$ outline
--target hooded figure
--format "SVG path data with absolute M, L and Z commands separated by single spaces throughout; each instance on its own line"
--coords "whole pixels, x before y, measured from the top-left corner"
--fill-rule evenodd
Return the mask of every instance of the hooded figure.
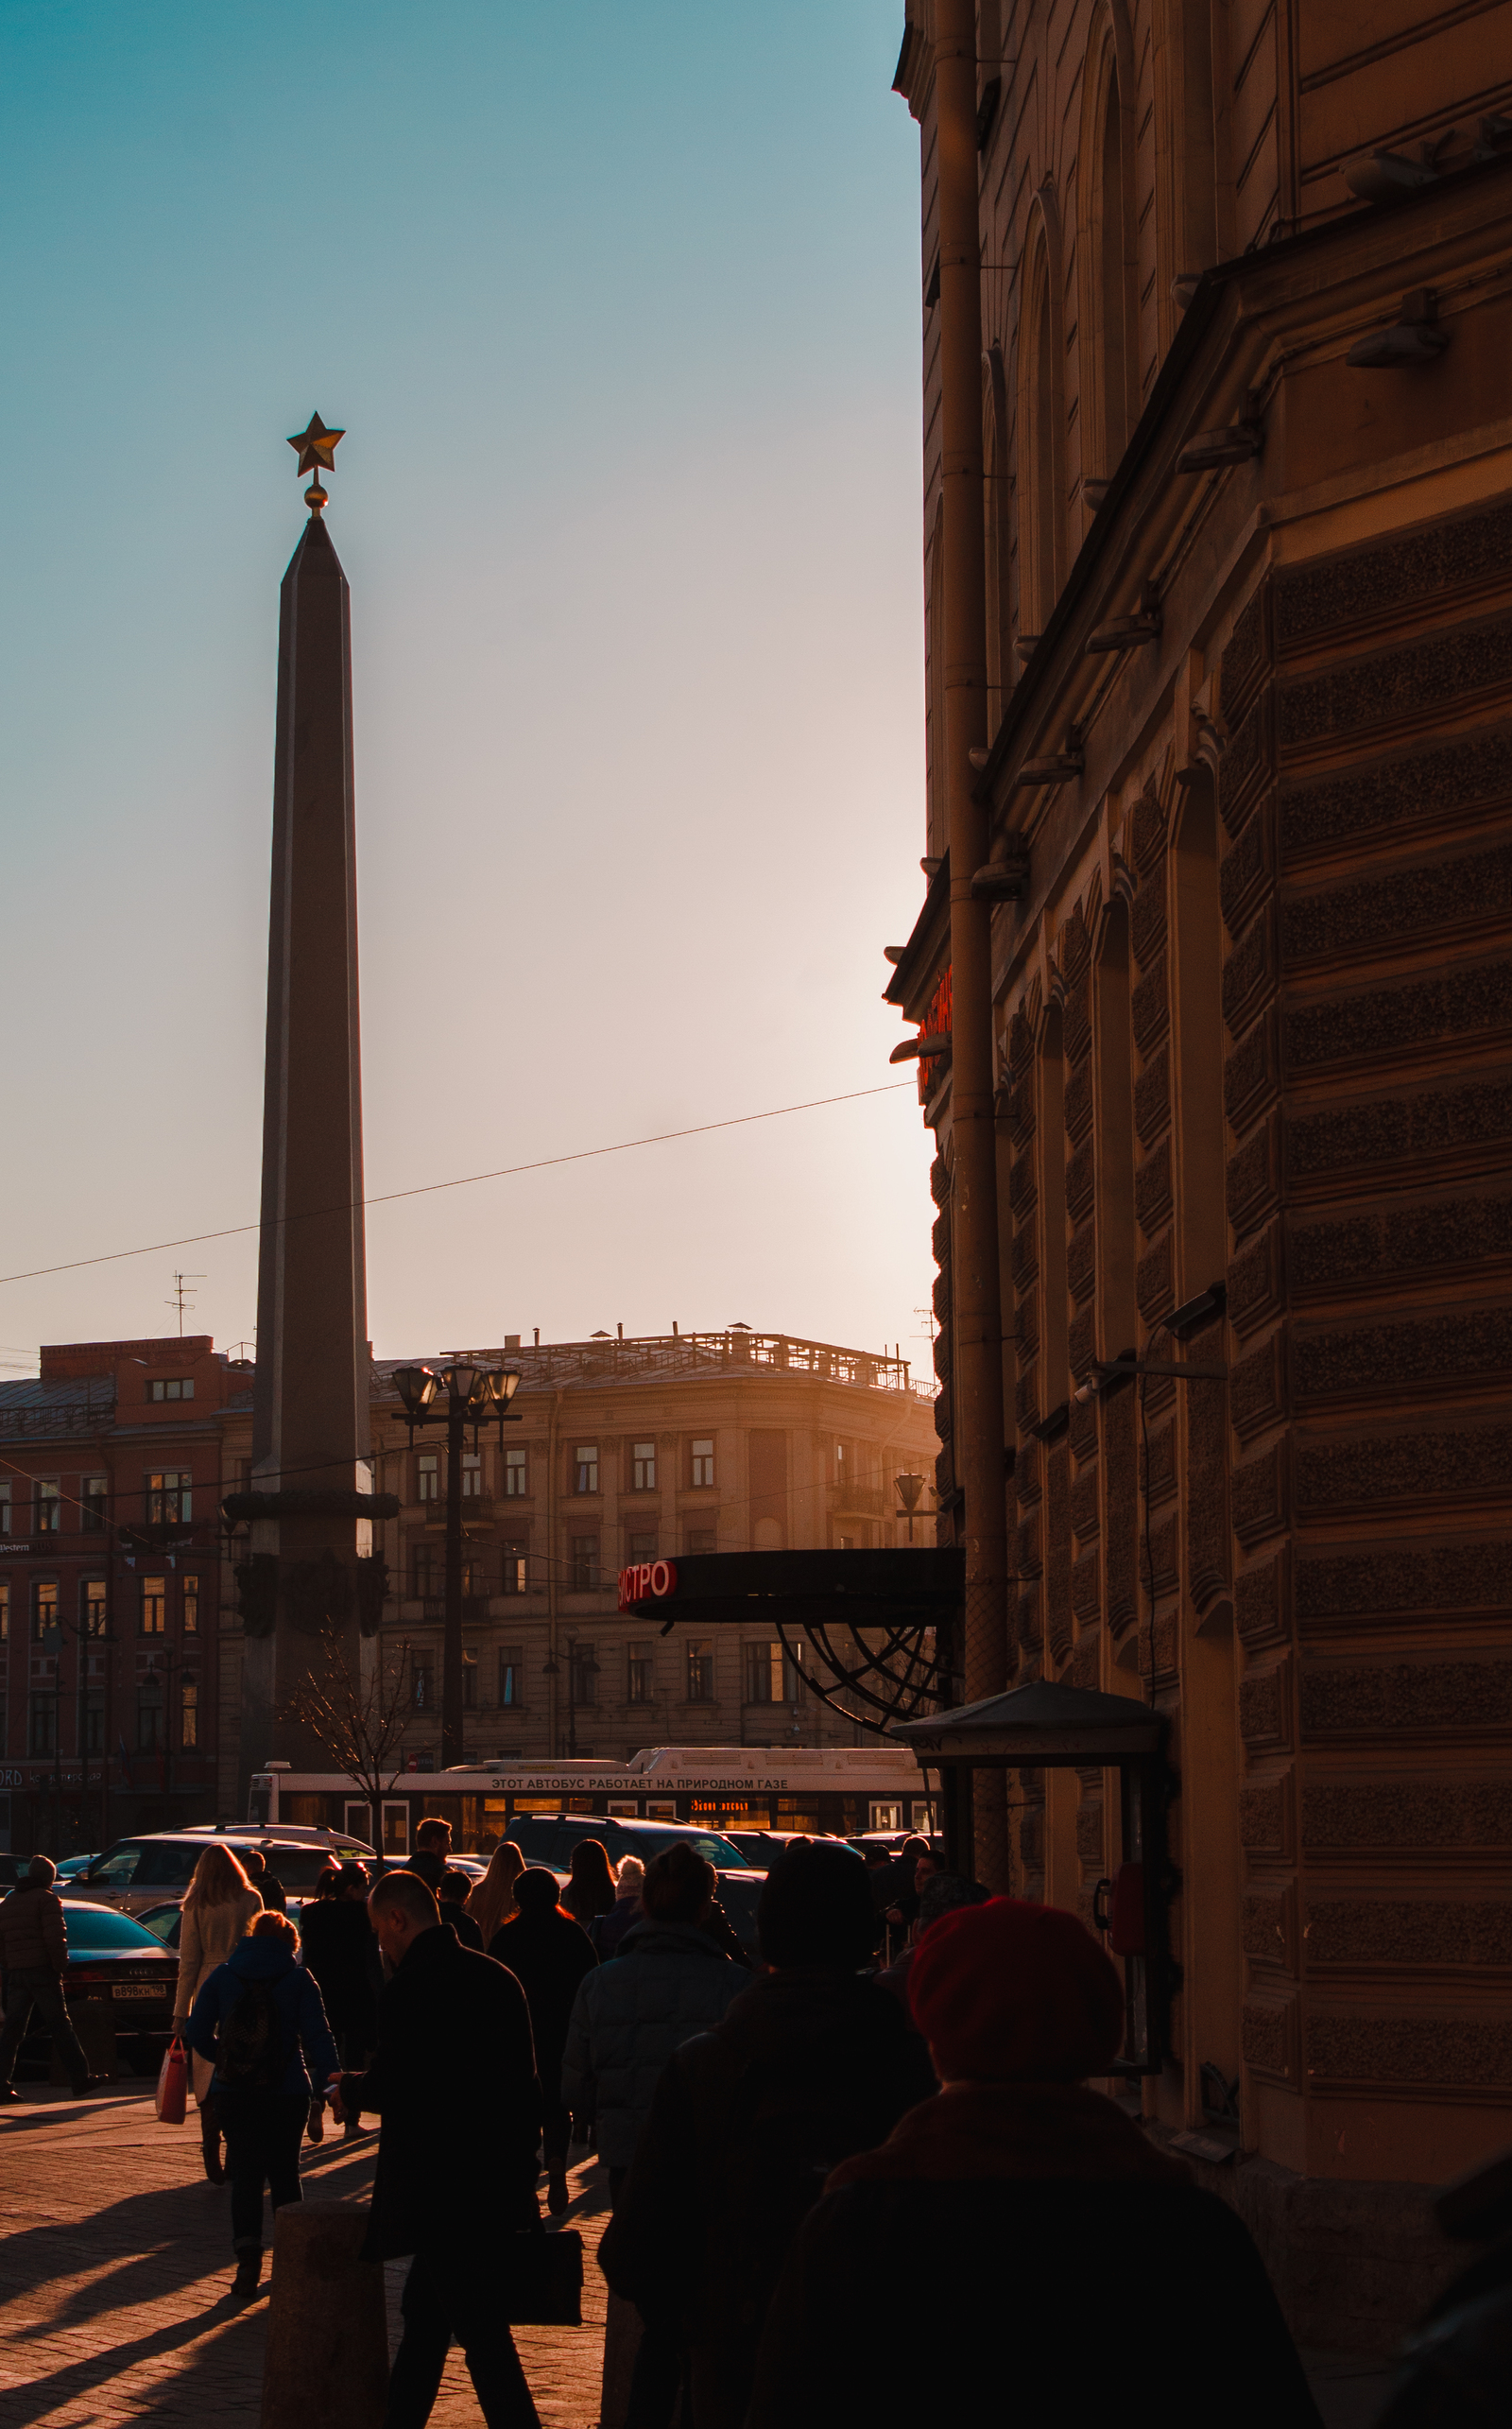
M 1263 2266 L 1245 2227 L 1225 2201 L 1194 2186 L 1186 2164 L 1160 2150 L 1121 2106 L 1086 2087 L 1087 2076 L 1108 2074 L 1122 2041 L 1125 1999 L 1117 1972 L 1074 1915 L 1002 1898 L 945 1914 L 919 1940 L 907 1985 L 915 2024 L 929 2045 L 943 2091 L 903 2117 L 884 2143 L 836 2166 L 795 2242 L 766 2318 L 747 2429 L 827 2429 L 838 2418 L 865 2420 L 868 2429 L 916 2429 L 919 2420 L 995 2413 L 1004 2420 L 1088 2421 L 1150 2414 L 1167 2429 L 1320 2428 L 1319 2418 Z M 932 2283 L 949 2290 L 936 2332 L 902 2338 L 836 2336 L 835 2322 L 864 2317 L 901 2252 L 927 2251 Z

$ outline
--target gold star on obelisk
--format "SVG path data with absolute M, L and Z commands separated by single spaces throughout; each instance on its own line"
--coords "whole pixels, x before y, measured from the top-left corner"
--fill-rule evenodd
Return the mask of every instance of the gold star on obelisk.
M 318 515 L 329 497 L 319 481 L 319 472 L 334 470 L 335 448 L 346 433 L 341 429 L 327 429 L 318 413 L 313 413 L 307 428 L 301 433 L 289 437 L 287 443 L 297 451 L 299 475 L 311 472 L 316 477 L 304 494 L 313 515 Z

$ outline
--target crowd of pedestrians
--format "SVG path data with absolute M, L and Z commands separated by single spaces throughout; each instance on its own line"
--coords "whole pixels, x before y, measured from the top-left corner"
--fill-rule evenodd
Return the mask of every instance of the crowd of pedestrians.
M 280 1910 L 278 1885 L 218 1843 L 205 1848 L 184 1901 L 175 2018 L 192 2054 L 207 2174 L 230 2179 L 235 2295 L 249 2300 L 262 2281 L 264 2204 L 299 2200 L 301 2138 L 319 2139 L 328 2107 L 350 2139 L 372 2117 L 380 2138 L 364 2256 L 409 2259 L 385 2429 L 419 2429 L 431 2414 L 451 2341 L 459 2342 L 489 2429 L 540 2429 L 509 2324 L 509 2287 L 541 2244 L 542 2217 L 569 2210 L 569 2141 L 592 2142 L 610 2194 L 599 2265 L 640 2326 L 622 2429 L 826 2429 L 841 2419 L 902 2429 L 1008 2382 L 1022 2418 L 1098 2419 L 1148 2400 L 1178 2429 L 1221 2417 L 1243 2429 L 1319 2418 L 1263 2266 L 1239 2217 L 1091 2078 L 1108 2079 L 1125 2026 L 1120 1975 L 1074 1915 L 988 1894 L 919 1840 L 901 1852 L 799 1838 L 775 1856 L 759 1898 L 755 1964 L 722 1916 L 716 1874 L 689 1842 L 613 1868 L 597 1840 L 580 1841 L 566 1884 L 505 1841 L 475 1883 L 452 1863 L 448 1825 L 427 1819 L 409 1864 L 371 1881 L 362 1864 L 332 1864 L 296 1921 Z M 0 2084 L 35 2009 L 83 2089 L 88 2077 L 62 2003 L 63 1917 L 45 1858 L 0 1907 L 9 1990 Z M 912 2258 L 943 2306 L 900 2335 L 876 2297 Z

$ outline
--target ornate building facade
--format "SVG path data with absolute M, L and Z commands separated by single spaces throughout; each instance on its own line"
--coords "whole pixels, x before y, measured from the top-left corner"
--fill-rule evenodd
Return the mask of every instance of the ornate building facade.
M 897 81 L 921 130 L 928 722 L 927 897 L 886 992 L 918 1028 L 920 1104 L 936 1137 L 941 1528 L 971 1536 L 972 1473 L 1007 1469 L 993 1636 L 971 1692 L 1042 1676 L 1146 1698 L 1170 1715 L 1173 1949 L 1180 1967 L 1170 2060 L 1143 2102 L 1166 2128 L 1228 2131 L 1247 2162 L 1216 2177 L 1260 2225 L 1284 2298 L 1309 2331 L 1342 2237 L 1382 2292 L 1354 2291 L 1351 2334 L 1395 2335 L 1386 2308 L 1434 2263 L 1418 2193 L 1507 2141 L 1512 2087 L 1506 1381 L 1512 1366 L 1512 429 L 1498 371 L 1512 336 L 1512 18 L 1505 8 L 1313 10 L 1174 0 L 911 0 Z M 978 1813 L 978 1853 L 1022 1892 L 1082 1910 L 1119 1855 L 1108 1778 L 1076 1772 L 1010 1774 L 1005 1811 Z M 1002 1436 L 983 1444 L 960 1386 L 1001 1340 Z M 962 1240 L 989 1201 L 996 1270 L 973 1267 L 971 1337 L 960 1329 Z M 960 1117 L 990 1074 L 991 1149 Z
M 618 1760 L 648 1744 L 853 1745 L 857 1730 L 803 1689 L 767 1628 L 705 1636 L 680 1621 L 665 1635 L 617 1611 L 617 1571 L 634 1562 L 716 1551 L 869 1548 L 908 1540 L 895 1476 L 912 1472 L 926 1480 L 915 1524 L 921 1542 L 933 1527 L 931 1395 L 897 1358 L 733 1327 L 730 1332 L 530 1345 L 513 1336 L 479 1356 L 522 1371 L 511 1425 L 483 1431 L 463 1455 L 465 1759 L 584 1757 Z M 390 1359 L 373 1366 L 370 1413 L 376 1493 L 396 1499 L 400 1513 L 373 1529 L 388 1576 L 380 1637 L 392 1657 L 402 1647 L 407 1680 L 403 1763 L 425 1770 L 439 1766 L 447 1451 L 432 1435 L 410 1441 Z M 221 1699 L 236 1708 L 245 1633 L 233 1612 L 221 1640 Z M 222 1808 L 232 1810 L 239 1794 L 233 1744 L 223 1742 Z

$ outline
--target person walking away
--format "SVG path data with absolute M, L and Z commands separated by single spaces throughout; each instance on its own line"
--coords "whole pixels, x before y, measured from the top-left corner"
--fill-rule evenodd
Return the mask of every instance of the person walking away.
M 244 2300 L 255 2293 L 262 2273 L 262 2196 L 266 2183 L 274 2211 L 300 2198 L 299 2152 L 314 2090 L 307 2059 L 320 2086 L 334 2090 L 339 2063 L 315 1976 L 295 1962 L 298 1936 L 292 1921 L 275 1911 L 264 1911 L 225 1963 L 212 1973 L 195 2001 L 187 2037 L 194 2052 L 215 2060 L 214 2093 L 227 2146 L 226 2172 L 231 2180 L 232 2246 L 237 2265 L 232 2293 Z
M 627 1854 L 621 1860 L 615 1871 L 616 1900 L 608 1912 L 594 1918 L 588 1926 L 589 1937 L 601 1962 L 617 1955 L 623 1937 L 639 1919 L 641 1912 L 641 1893 L 646 1873 L 643 1859 Z
M 1122 2107 L 1087 2087 L 1086 2077 L 1108 2075 L 1124 2038 L 1124 1992 L 1117 1970 L 1073 1914 L 1002 1898 L 943 1915 L 918 1943 L 909 1987 L 913 2015 L 945 2089 L 903 2116 L 885 2142 L 835 2168 L 791 2249 L 765 2320 L 748 2429 L 828 2429 L 839 2418 L 892 2429 L 975 2415 L 988 2387 L 1016 2420 L 1090 2422 L 1127 2416 L 1159 2418 L 1163 2429 L 1322 2428 L 1262 2260 L 1233 2208 L 1194 2185 L 1184 2163 L 1158 2148 Z M 930 2251 L 932 2282 L 951 2288 L 948 2334 L 899 2339 L 836 2335 L 836 2323 L 868 2316 L 878 2283 L 914 2249 Z
M 507 1839 L 493 1849 L 484 1879 L 472 1887 L 467 1902 L 468 1911 L 479 1927 L 485 1950 L 489 1950 L 497 1932 L 515 1910 L 515 1882 L 525 1868 L 524 1855 L 516 1843 Z
M 459 1868 L 448 1868 L 443 1871 L 437 1894 L 442 1922 L 452 1930 L 461 1944 L 482 1954 L 486 1946 L 479 1924 L 467 1910 L 467 1902 L 472 1886 L 471 1878 Z
M 663 2067 L 681 2041 L 716 2024 L 751 1978 L 719 1951 L 701 1928 L 711 1911 L 718 1876 L 687 1842 L 679 1842 L 649 1864 L 642 1892 L 643 1919 L 621 1938 L 617 1957 L 584 1976 L 574 2004 L 560 2072 L 560 2098 L 576 2113 L 595 2115 L 600 2158 L 609 2168 L 611 2203 L 617 2207 Z M 666 2429 L 681 2378 L 681 2354 L 677 2300 L 666 2275 L 650 2267 L 632 2298 L 642 2317 L 643 2334 L 632 2378 L 626 2429 Z
M 268 1868 L 262 1848 L 249 1847 L 243 1851 L 242 1862 L 249 1886 L 258 1892 L 262 1907 L 268 1911 L 286 1912 L 287 1901 L 284 1885 Z
M 49 1857 L 38 1855 L 31 1858 L 26 1878 L 0 1904 L 0 1965 L 5 1974 L 5 2024 L 0 2038 L 0 2102 L 19 2100 L 12 2079 L 17 2056 L 35 2011 L 69 2074 L 74 2097 L 81 2097 L 97 2088 L 103 2078 L 90 2076 L 87 2059 L 68 2015 L 63 1987 L 67 1958 L 66 1921 L 61 1902 L 53 1889 L 58 1869 Z
M 569 1882 L 561 1893 L 561 1904 L 567 1913 L 585 1928 L 595 1919 L 610 1912 L 618 1896 L 614 1877 L 602 1841 L 584 1837 L 572 1850 Z
M 741 2429 L 749 2399 L 763 2318 L 788 2248 L 833 2164 L 885 2139 L 902 2116 L 936 2088 L 926 2051 L 890 1997 L 859 1972 L 877 1944 L 877 1921 L 867 1872 L 850 1848 L 816 1843 L 789 1850 L 771 1869 L 758 1904 L 758 1942 L 768 1972 L 748 1985 L 714 2028 L 683 2043 L 664 2069 L 627 2182 L 600 2248 L 600 2264 L 613 2290 L 641 2304 L 667 2283 L 680 2289 L 679 2333 L 688 2346 L 694 2429 Z
M 443 1874 L 449 1863 L 452 1846 L 452 1825 L 442 1817 L 433 1816 L 421 1818 L 415 1832 L 415 1851 L 406 1868 L 418 1875 L 438 1898 Z
M 513 2237 L 541 2224 L 535 2191 L 541 2106 L 527 2006 L 522 1987 L 504 1967 L 464 1946 L 443 1926 L 430 1886 L 410 1870 L 387 1873 L 372 1888 L 368 1906 L 382 1951 L 393 1969 L 380 2000 L 378 2050 L 367 2071 L 341 2078 L 341 2108 L 350 2117 L 373 2109 L 380 2118 L 379 2152 L 363 2258 L 381 2261 L 413 2255 L 403 2298 L 404 2334 L 392 2369 L 385 2429 L 422 2429 L 434 2403 L 453 2334 L 460 2342 L 488 2429 L 539 2429 L 538 2414 L 497 2297 Z
M 522 1985 L 528 2004 L 542 2108 L 542 2154 L 548 2177 L 547 2209 L 558 2216 L 568 2207 L 566 2166 L 572 2114 L 561 2099 L 560 2070 L 569 2021 L 578 1985 L 598 1962 L 588 1935 L 558 1903 L 556 1874 L 542 1867 L 523 1870 L 514 1887 L 519 1912 L 502 1926 L 488 1949 L 490 1956 L 506 1966 Z
M 301 1962 L 317 1982 L 343 2069 L 357 2070 L 365 2066 L 377 2043 L 377 2009 L 383 1976 L 377 1945 L 367 1909 L 369 1885 L 366 1867 L 352 1859 L 338 1868 L 335 1895 L 304 1906 L 300 1919 Z M 311 2102 L 311 2139 L 320 2139 L 313 2128 L 323 2103 Z M 343 2140 L 352 2141 L 361 2134 L 360 2125 L 347 2123 Z
M 231 1849 L 213 1841 L 198 1858 L 180 1910 L 179 1970 L 174 2004 L 173 2031 L 184 2040 L 190 2014 L 200 1990 L 216 1968 L 226 1963 L 263 1908 L 261 1893 L 252 1888 L 244 1867 Z M 203 2162 L 208 2179 L 218 2186 L 225 2179 L 219 2149 L 223 2128 L 214 2093 L 212 2059 L 191 2051 L 193 2086 L 199 2115 Z

